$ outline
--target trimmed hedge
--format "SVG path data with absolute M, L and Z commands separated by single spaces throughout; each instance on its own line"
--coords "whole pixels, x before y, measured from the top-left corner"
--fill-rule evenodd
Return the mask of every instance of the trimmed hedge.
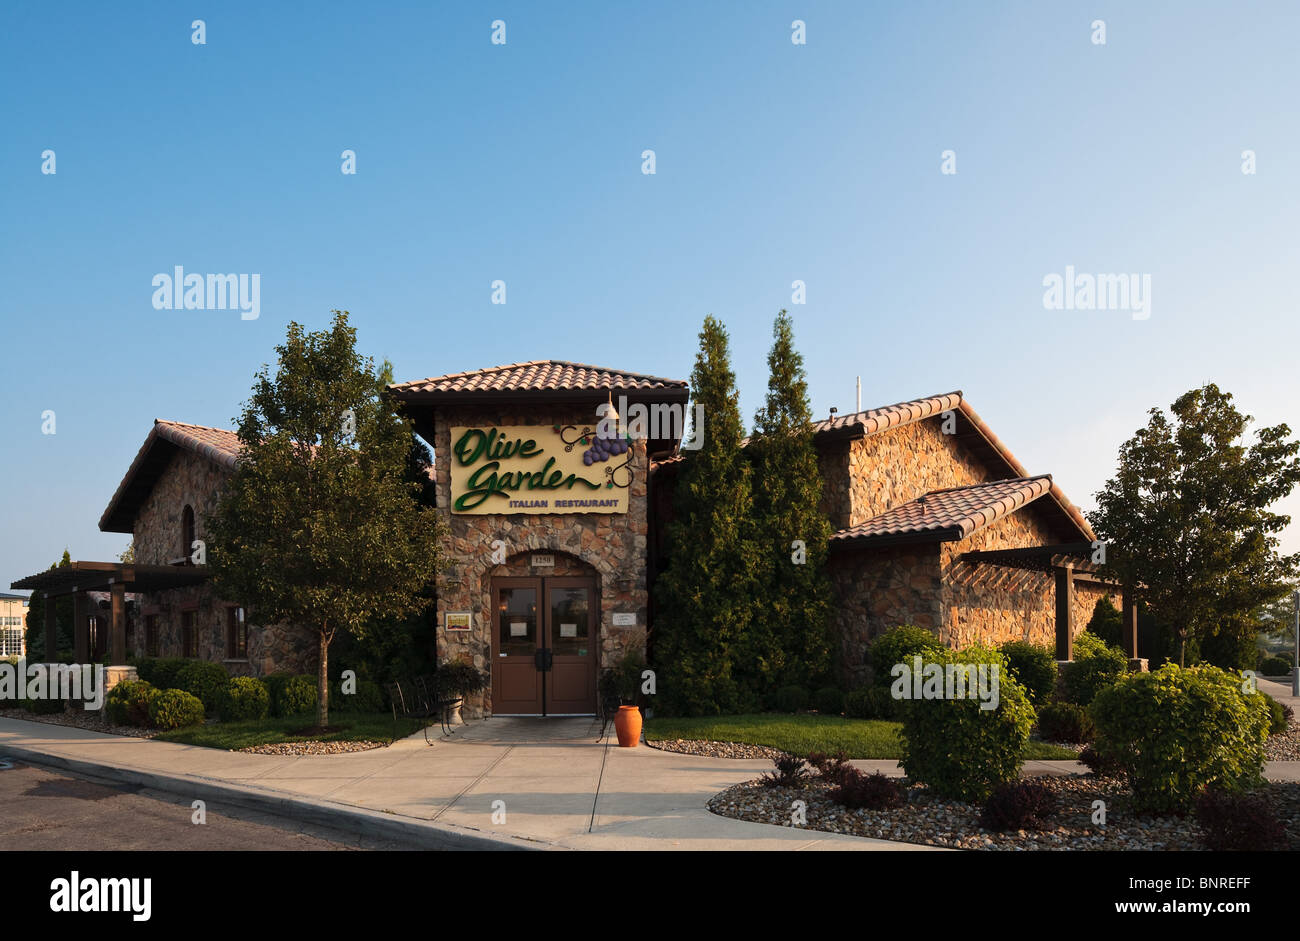
M 188 692 L 200 700 L 207 711 L 215 712 L 230 680 L 229 672 L 220 664 L 201 660 L 188 660 L 176 673 L 174 688 Z
M 144 657 L 135 662 L 139 679 L 149 682 L 157 689 L 170 689 L 177 688 L 177 677 L 181 669 L 192 661 L 184 658 L 156 658 Z
M 774 704 L 777 712 L 793 713 L 805 710 L 809 703 L 809 694 L 807 690 L 799 686 L 790 685 L 779 688 L 774 697 Z
M 902 764 L 907 776 L 932 788 L 938 795 L 966 801 L 984 801 L 998 784 L 1017 781 L 1034 719 L 1034 711 L 1021 684 L 1012 676 L 1002 655 L 994 649 L 974 646 L 961 651 L 941 650 L 925 656 L 926 665 L 986 664 L 996 668 L 998 703 L 996 709 L 983 709 L 979 697 L 902 700 Z
M 1267 656 L 1260 662 L 1259 672 L 1266 676 L 1285 676 L 1290 674 L 1292 670 L 1292 662 L 1288 659 L 1276 656 Z
M 148 727 L 150 723 L 150 706 L 158 691 L 150 682 L 142 680 L 118 682 L 109 692 L 105 702 L 107 715 L 110 721 L 116 725 L 128 725 L 142 727 Z
M 354 694 L 343 695 L 341 682 L 330 683 L 330 697 L 329 704 L 331 712 L 366 713 L 382 712 L 386 709 L 382 688 L 373 681 L 357 678 Z M 311 705 L 315 707 L 315 694 Z M 316 690 L 313 685 L 313 695 Z
M 870 645 L 869 657 L 874 685 L 888 687 L 894 681 L 890 671 L 896 664 L 905 663 L 910 667 L 916 654 L 923 655 L 947 649 L 941 640 L 931 631 L 911 625 L 902 625 L 878 636 Z
M 1032 704 L 1037 707 L 1049 701 L 1055 691 L 1058 675 L 1054 650 L 1044 645 L 1033 644 L 1025 641 L 1013 641 L 1002 644 L 999 649 L 1007 661 L 1008 668 L 1024 688 Z
M 287 678 L 279 687 L 275 702 L 278 709 L 277 717 L 285 717 L 308 714 L 315 711 L 318 699 L 317 685 L 318 681 L 317 677 L 305 675 L 295 675 Z
M 261 680 L 251 677 L 241 676 L 230 679 L 217 704 L 217 714 L 222 721 L 244 721 L 265 719 L 270 713 L 270 695 L 265 685 Z
M 836 687 L 825 687 L 816 691 L 813 697 L 813 705 L 817 712 L 824 715 L 838 716 L 844 712 L 845 704 L 845 694 Z
M 1190 812 L 1201 789 L 1211 785 L 1227 790 L 1237 790 L 1261 784 L 1270 716 L 1263 696 L 1243 692 L 1241 678 L 1208 664 L 1184 669 L 1168 664 L 1153 672 L 1129 674 L 1099 694 L 1089 710 L 1098 729 L 1097 750 L 1115 761 L 1129 774 L 1135 809 L 1156 812 Z
M 1110 687 L 1128 671 L 1128 659 L 1119 648 L 1102 647 L 1087 656 L 1064 665 L 1062 673 L 1063 700 L 1083 706 L 1091 704 L 1100 692 Z
M 166 730 L 202 724 L 204 720 L 205 712 L 203 704 L 196 696 L 179 689 L 169 689 L 157 693 L 150 704 L 149 711 L 150 721 L 153 726 Z
M 1095 726 L 1083 707 L 1073 703 L 1050 703 L 1039 709 L 1037 722 L 1039 733 L 1042 738 L 1049 741 L 1083 744 L 1092 741 L 1096 733 Z
M 1261 690 L 1256 691 L 1263 697 L 1270 714 L 1269 736 L 1287 732 L 1294 713 L 1290 706 L 1285 706 L 1269 695 Z

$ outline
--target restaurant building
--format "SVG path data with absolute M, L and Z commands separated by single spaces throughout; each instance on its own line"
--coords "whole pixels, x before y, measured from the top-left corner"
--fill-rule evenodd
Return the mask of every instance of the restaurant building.
M 629 650 L 644 650 L 654 625 L 652 582 L 672 558 L 665 534 L 677 477 L 692 453 L 681 445 L 689 392 L 684 381 L 545 359 L 390 385 L 434 455 L 435 496 L 447 541 L 436 593 L 438 659 L 466 658 L 491 678 L 480 701 L 467 702 L 466 714 L 583 715 L 596 711 L 598 672 Z M 1122 601 L 1130 656 L 1137 657 L 1134 606 L 1096 574 L 1097 541 L 1083 516 L 1048 475 L 1029 475 L 957 391 L 822 420 L 813 426 L 824 484 L 823 506 L 833 525 L 829 559 L 845 684 L 864 678 L 866 643 L 877 633 L 906 622 L 927 628 L 952 645 L 1021 639 L 1056 645 L 1058 659 L 1070 659 L 1073 638 L 1103 595 Z M 74 594 L 78 659 L 88 652 L 94 592 L 107 592 L 111 662 L 125 665 L 128 655 L 187 656 L 222 662 L 233 675 L 315 671 L 313 635 L 258 623 L 237 599 L 216 598 L 195 546 L 239 455 L 234 431 L 157 420 L 99 522 L 101 530 L 133 534 L 134 563 L 75 562 L 13 583 L 51 596 Z M 620 419 L 630 435 L 605 438 L 602 423 Z

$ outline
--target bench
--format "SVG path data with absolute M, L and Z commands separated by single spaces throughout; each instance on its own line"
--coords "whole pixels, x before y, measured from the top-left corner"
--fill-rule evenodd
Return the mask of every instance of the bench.
M 397 723 L 399 718 L 413 718 L 426 720 L 423 729 L 426 744 L 431 744 L 428 733 L 432 718 L 437 715 L 443 734 L 451 735 L 450 717 L 452 709 L 461 703 L 461 697 L 439 691 L 435 676 L 420 676 L 413 679 L 395 681 L 386 685 L 394 715 L 394 741 L 397 737 Z

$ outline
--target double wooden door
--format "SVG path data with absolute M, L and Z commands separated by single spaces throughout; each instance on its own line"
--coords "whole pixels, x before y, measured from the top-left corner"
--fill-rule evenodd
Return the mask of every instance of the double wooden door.
M 596 585 L 594 577 L 499 577 L 492 579 L 492 714 L 497 715 L 592 715 L 596 709 L 596 647 L 598 631 Z

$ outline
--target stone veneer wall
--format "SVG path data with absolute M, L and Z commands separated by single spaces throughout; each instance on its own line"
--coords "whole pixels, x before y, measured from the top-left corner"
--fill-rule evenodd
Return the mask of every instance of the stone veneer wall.
M 317 662 L 316 638 L 304 631 L 293 631 L 248 624 L 248 660 L 225 660 L 226 603 L 216 597 L 208 583 L 144 594 L 131 637 L 132 654 L 145 655 L 145 617 L 155 615 L 158 631 L 157 654 L 162 657 L 178 657 L 182 655 L 181 634 L 182 611 L 195 610 L 196 651 L 198 658 L 222 663 L 234 675 L 265 675 L 272 672 L 315 673 Z M 135 521 L 133 536 L 136 562 L 161 566 L 182 555 L 182 516 L 185 505 L 191 506 L 195 516 L 195 539 L 204 540 L 206 516 L 215 508 L 229 471 L 192 452 L 182 449 L 174 455 L 143 504 Z
M 934 544 L 913 544 L 865 551 L 836 551 L 829 556 L 828 569 L 836 595 L 835 626 L 841 642 L 842 672 L 850 688 L 867 680 L 866 652 L 870 641 L 883 632 L 903 624 L 911 624 L 938 632 L 941 622 L 941 576 L 938 546 Z
M 594 402 L 591 407 L 525 406 L 490 408 L 466 406 L 439 408 L 434 418 L 437 511 L 449 534 L 444 544 L 445 560 L 438 587 L 437 632 L 439 659 L 445 661 L 465 654 L 484 673 L 492 671 L 490 579 L 493 574 L 594 574 L 598 579 L 599 633 L 597 670 L 605 668 L 631 648 L 644 652 L 647 620 L 647 443 L 640 439 L 628 453 L 633 474 L 627 514 L 511 514 L 479 516 L 451 514 L 450 452 L 452 427 L 505 427 L 513 425 L 595 425 Z M 470 717 L 491 713 L 490 684 L 481 699 L 467 699 L 464 711 Z M 556 552 L 556 569 L 534 570 L 524 552 Z M 447 612 L 471 612 L 471 631 L 445 631 Z M 495 566 L 491 561 L 493 540 L 504 541 L 508 563 Z M 614 612 L 637 614 L 636 627 L 613 627 Z
M 856 525 L 931 491 L 956 487 L 997 479 L 954 436 L 942 434 L 940 417 L 936 416 L 851 442 L 848 450 L 847 501 L 849 508 L 849 526 Z M 843 503 L 845 497 L 839 496 L 831 499 Z

